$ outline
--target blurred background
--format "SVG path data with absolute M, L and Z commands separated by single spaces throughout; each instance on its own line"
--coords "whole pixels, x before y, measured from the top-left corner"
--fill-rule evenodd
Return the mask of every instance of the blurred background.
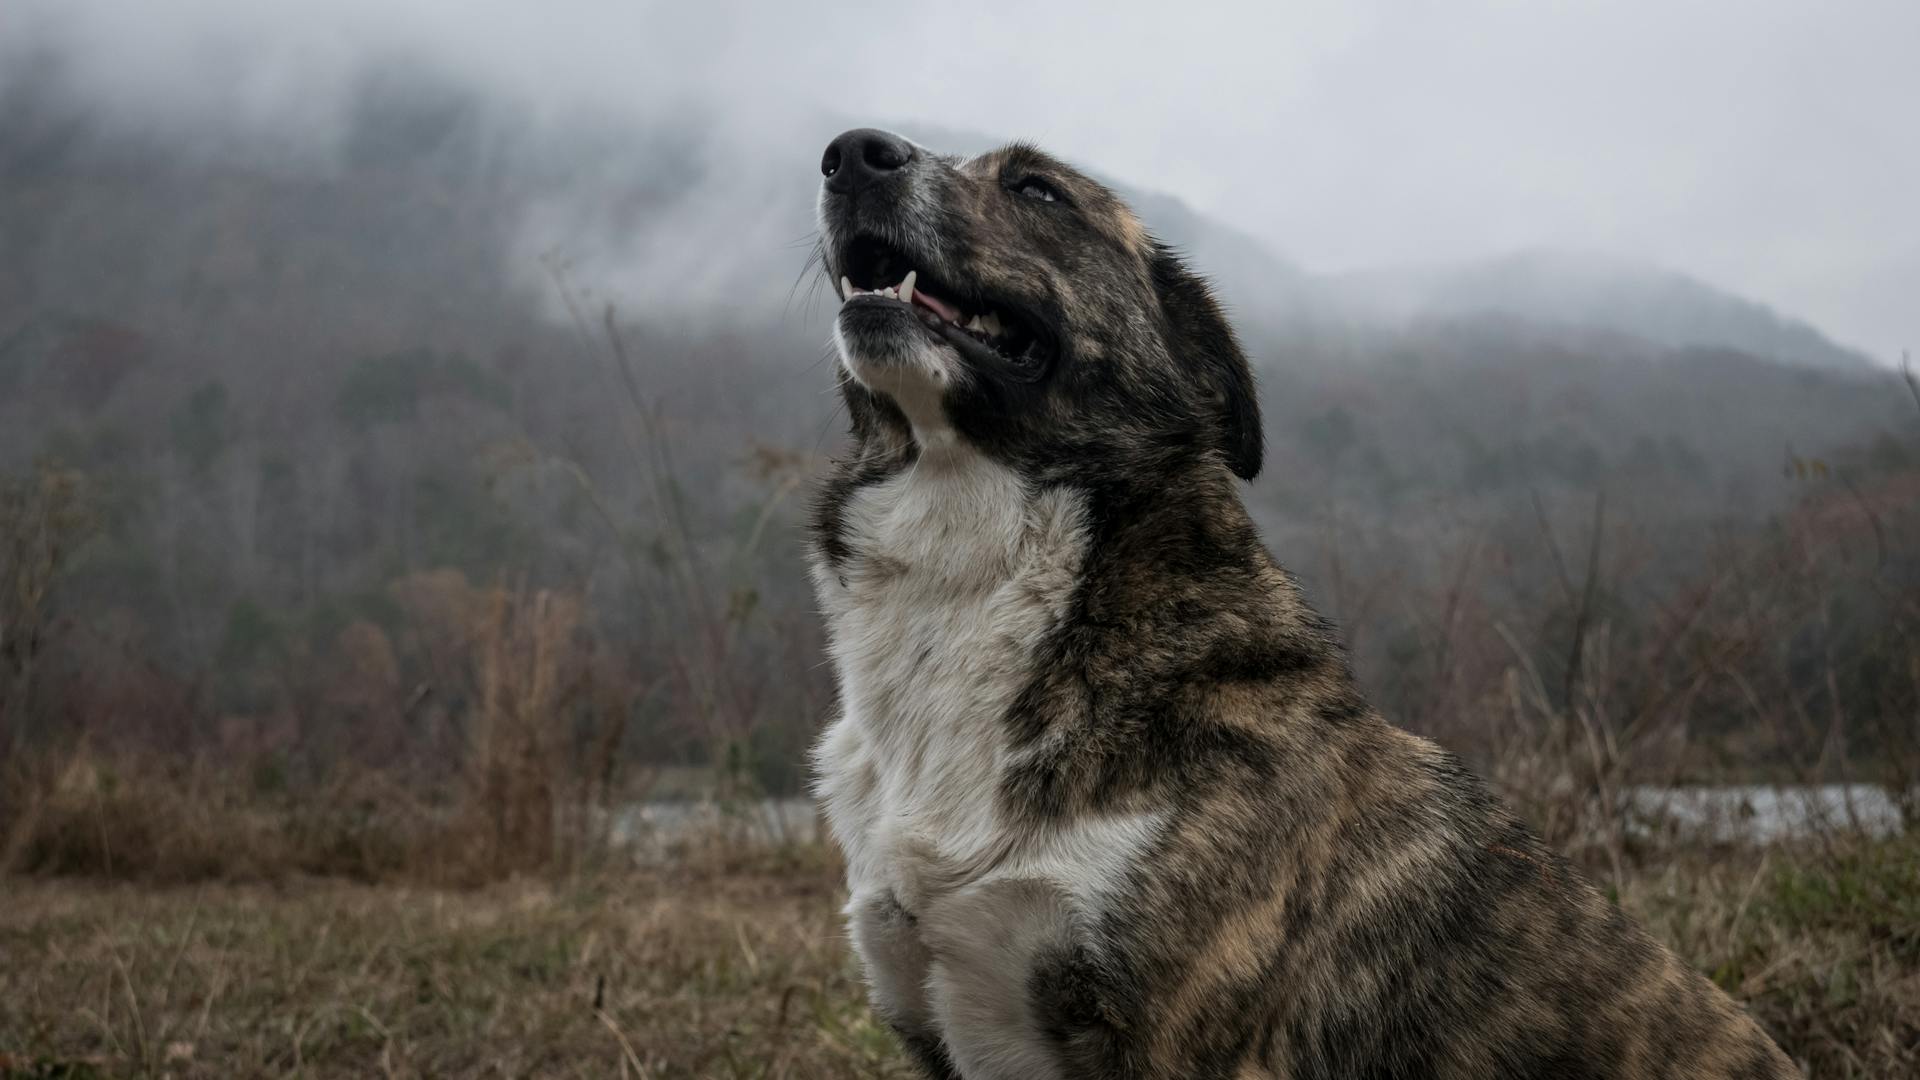
M 10 0 L 0 8 L 0 897 L 0 1075 L 483 1073 L 666 1076 L 906 1075 L 838 943 L 835 868 L 805 799 L 805 750 L 833 702 L 803 558 L 807 495 L 844 435 L 826 343 L 834 296 L 808 269 L 820 150 L 840 129 L 877 124 L 954 153 L 1027 138 L 1113 183 L 1220 288 L 1257 366 L 1270 453 L 1247 498 L 1275 553 L 1343 630 L 1365 689 L 1390 718 L 1461 753 L 1621 902 L 1744 1001 L 1815 1076 L 1898 1076 L 1920 1059 L 1920 389 L 1903 358 L 1920 339 L 1919 9 L 1910 3 L 1350 3 L 943 7 L 886 5 Z

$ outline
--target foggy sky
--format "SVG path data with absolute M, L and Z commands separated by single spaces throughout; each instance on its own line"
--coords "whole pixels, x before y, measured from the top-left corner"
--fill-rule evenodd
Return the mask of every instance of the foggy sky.
M 1886 363 L 1920 341 L 1920 2 L 1877 0 L 1824 4 L 1745 0 L 1606 0 L 1594 3 L 1348 0 L 1276 4 L 789 3 L 669 4 L 560 0 L 511 5 L 443 0 L 346 0 L 299 4 L 252 0 L 7 0 L 0 4 L 0 64 L 10 41 L 49 37 L 72 56 L 80 82 L 106 102 L 171 123 L 209 117 L 290 140 L 327 140 L 354 72 L 367 60 L 417 59 L 512 96 L 553 117 L 578 112 L 711 123 L 715 150 L 773 146 L 804 171 L 833 132 L 828 114 L 912 131 L 945 128 L 1032 139 L 1104 174 L 1180 196 L 1316 272 L 1451 261 L 1544 245 L 1593 250 L 1658 262 L 1803 318 Z

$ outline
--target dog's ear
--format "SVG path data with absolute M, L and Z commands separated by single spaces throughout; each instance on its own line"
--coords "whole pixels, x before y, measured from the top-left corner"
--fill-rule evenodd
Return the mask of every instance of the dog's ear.
M 1169 247 L 1155 243 L 1151 274 L 1168 325 L 1170 350 L 1177 361 L 1190 365 L 1218 414 L 1219 446 L 1234 472 L 1243 479 L 1253 480 L 1263 464 L 1263 433 L 1252 369 L 1206 280 L 1191 272 Z

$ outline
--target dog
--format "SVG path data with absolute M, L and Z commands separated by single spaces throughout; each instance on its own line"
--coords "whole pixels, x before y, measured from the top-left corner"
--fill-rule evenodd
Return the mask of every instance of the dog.
M 1238 492 L 1262 467 L 1262 431 L 1251 367 L 1211 290 L 1106 187 L 1027 144 L 965 158 L 940 155 L 890 133 L 864 128 L 836 137 L 824 154 L 818 211 L 824 269 L 842 299 L 833 332 L 851 445 L 822 484 L 811 522 L 812 572 L 839 687 L 839 712 L 814 747 L 815 791 L 846 862 L 848 928 L 877 1012 L 934 1079 L 1797 1077 L 1796 1067 L 1732 1000 L 1648 936 L 1543 844 L 1449 753 L 1388 723 L 1362 699 L 1336 636 L 1265 549 Z

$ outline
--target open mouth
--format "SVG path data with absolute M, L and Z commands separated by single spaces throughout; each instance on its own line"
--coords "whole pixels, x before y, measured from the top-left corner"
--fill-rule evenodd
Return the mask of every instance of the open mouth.
M 1039 319 L 1018 306 L 978 295 L 935 279 L 915 268 L 905 254 L 875 237 L 861 236 L 850 242 L 839 262 L 842 273 L 838 284 L 845 306 L 879 304 L 902 306 L 916 316 L 924 328 L 974 362 L 995 365 L 1017 377 L 1033 379 L 1044 373 L 1054 354 L 1051 336 Z

